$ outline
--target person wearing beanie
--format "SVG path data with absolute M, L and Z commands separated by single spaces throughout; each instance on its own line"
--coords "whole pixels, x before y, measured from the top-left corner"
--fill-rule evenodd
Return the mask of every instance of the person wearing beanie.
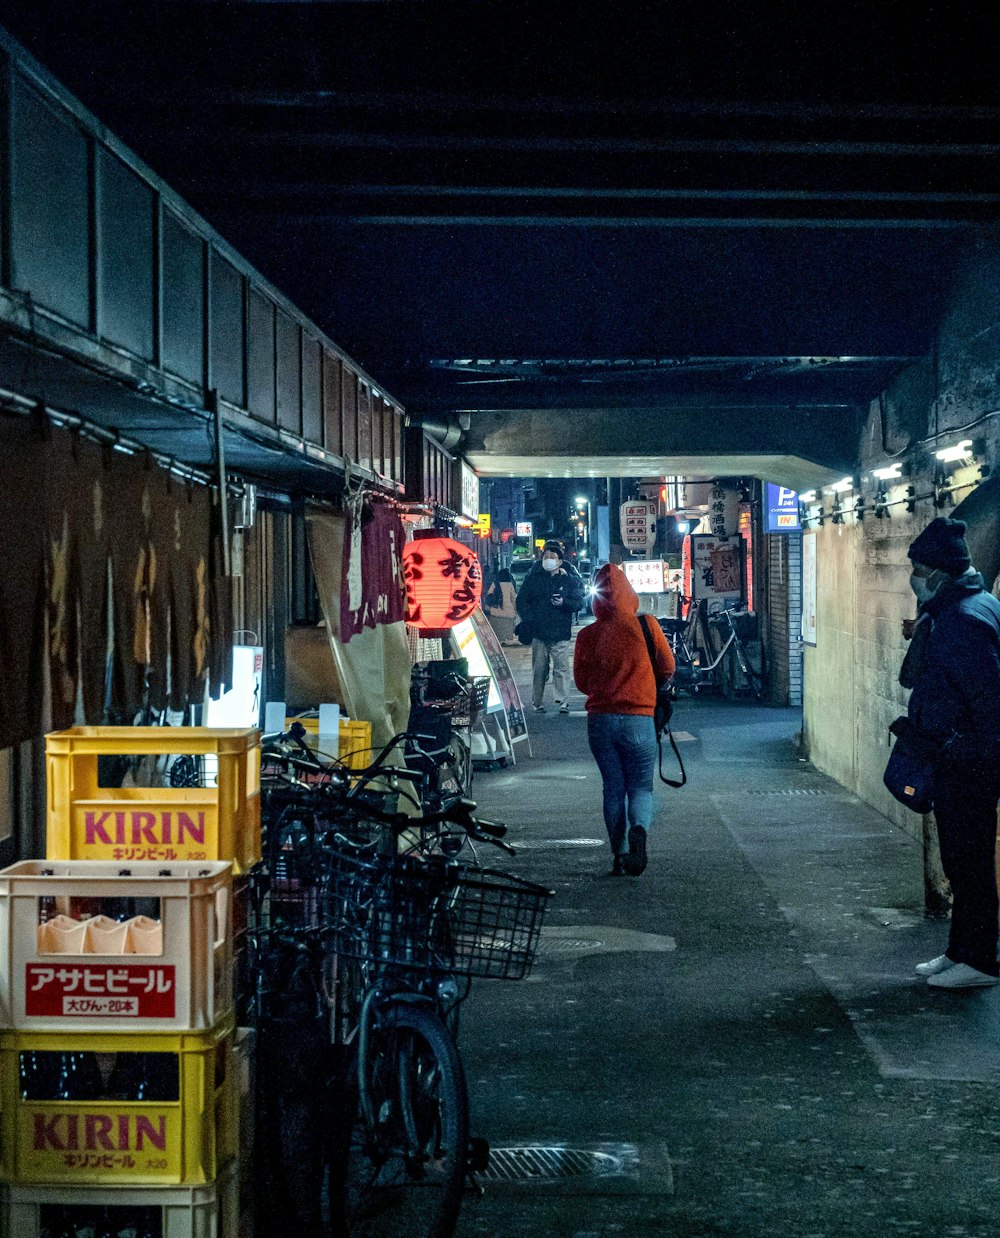
M 912 686 L 907 715 L 893 723 L 890 731 L 925 753 L 934 766 L 933 805 L 944 872 L 952 887 L 953 903 L 947 952 L 915 968 L 935 988 L 959 990 L 998 984 L 998 899 L 995 863 L 998 800 L 1000 796 L 1000 603 L 987 589 L 971 563 L 963 521 L 938 517 L 919 534 L 907 551 L 912 564 L 911 587 L 917 599 L 919 616 L 914 634 L 922 632 L 920 654 L 903 685 Z
M 545 542 L 541 558 L 527 575 L 516 598 L 516 610 L 531 634 L 533 707 L 536 712 L 545 713 L 544 690 L 551 671 L 556 703 L 561 713 L 569 713 L 568 691 L 569 643 L 571 638 L 573 616 L 583 605 L 583 590 L 581 576 L 564 560 L 559 542 Z
M 674 675 L 674 656 L 658 623 L 652 617 L 638 618 L 639 599 L 619 566 L 606 563 L 595 573 L 593 607 L 595 621 L 578 633 L 574 659 L 574 675 L 577 687 L 587 696 L 588 742 L 602 776 L 604 817 L 613 856 L 612 876 L 640 875 L 646 867 L 647 838 L 652 818 L 654 769 L 658 749 L 653 720 L 658 685 Z M 644 624 L 653 640 L 655 671 L 643 631 Z

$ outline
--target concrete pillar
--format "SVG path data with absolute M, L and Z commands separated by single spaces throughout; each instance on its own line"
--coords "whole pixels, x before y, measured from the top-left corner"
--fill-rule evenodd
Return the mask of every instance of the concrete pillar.
M 609 556 L 611 562 L 620 564 L 626 556 L 625 549 L 622 541 L 620 525 L 620 510 L 623 492 L 623 480 L 616 477 L 608 477 L 607 481 L 609 513 L 609 537 L 610 549 Z

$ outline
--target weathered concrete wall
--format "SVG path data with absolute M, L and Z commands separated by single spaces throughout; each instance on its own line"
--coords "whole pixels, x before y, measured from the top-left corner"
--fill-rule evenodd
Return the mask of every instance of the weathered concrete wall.
M 926 521 L 906 515 L 903 506 L 888 520 L 832 524 L 828 521 L 814 532 L 817 539 L 817 645 L 805 650 L 804 687 L 804 731 L 811 761 L 919 840 L 922 835 L 921 820 L 893 800 L 881 783 L 889 748 L 888 724 L 906 710 L 907 693 L 897 681 L 906 646 L 902 636 L 902 620 L 915 615 L 915 603 L 908 584 L 907 546 Z
M 1000 405 L 1000 238 L 985 232 L 970 250 L 957 281 L 932 354 L 926 363 L 904 372 L 873 406 L 859 445 L 860 492 L 865 502 L 864 518 L 845 511 L 842 524 L 830 521 L 835 495 L 822 493 L 823 524 L 813 526 L 817 544 L 817 644 L 805 650 L 804 733 L 811 761 L 919 840 L 923 837 L 923 821 L 892 800 L 881 783 L 889 748 L 887 726 L 906 709 L 908 694 L 897 682 L 905 647 L 900 622 L 915 615 L 906 551 L 912 539 L 938 514 L 950 515 L 956 504 L 971 494 L 985 471 L 1000 469 L 1000 417 L 991 415 Z M 982 453 L 975 466 L 942 472 L 932 453 L 965 437 L 975 440 Z M 879 519 L 872 511 L 879 487 L 870 470 L 898 459 L 904 476 L 885 493 L 890 505 Z M 962 486 L 935 501 L 935 483 Z M 845 510 L 855 508 L 858 490 L 843 497 Z M 907 511 L 908 486 L 913 488 L 914 512 Z

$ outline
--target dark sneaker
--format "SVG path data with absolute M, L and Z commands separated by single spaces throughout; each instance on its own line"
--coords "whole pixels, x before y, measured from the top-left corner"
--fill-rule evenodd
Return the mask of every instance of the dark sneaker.
M 610 871 L 609 875 L 613 877 L 617 877 L 625 875 L 624 856 L 620 855 L 615 855 L 613 861 L 613 866 Z
M 544 705 L 533 705 L 534 712 L 542 713 L 546 713 L 546 709 Z
M 629 875 L 640 876 L 647 866 L 646 842 L 646 830 L 638 826 L 632 826 L 628 834 L 629 851 L 625 859 L 625 870 Z

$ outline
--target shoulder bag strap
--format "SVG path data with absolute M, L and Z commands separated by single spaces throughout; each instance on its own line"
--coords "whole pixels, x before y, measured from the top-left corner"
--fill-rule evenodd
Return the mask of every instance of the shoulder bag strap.
M 677 788 L 683 787 L 687 780 L 686 770 L 672 733 L 668 719 L 665 729 L 672 749 L 676 757 L 681 774 L 680 780 L 673 780 L 665 777 L 662 770 L 662 743 L 661 734 L 656 734 L 659 756 L 659 778 L 667 785 Z M 639 621 L 643 634 L 654 675 L 654 684 L 656 681 L 656 664 L 653 640 L 650 628 L 645 621 L 649 616 L 639 615 Z

